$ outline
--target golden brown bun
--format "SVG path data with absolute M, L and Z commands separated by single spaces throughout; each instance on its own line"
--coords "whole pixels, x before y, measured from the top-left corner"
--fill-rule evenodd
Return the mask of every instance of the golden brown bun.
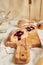
M 42 24 L 38 24 L 37 26 L 39 30 L 40 29 L 43 30 L 43 23 Z
M 43 57 L 41 57 L 38 62 L 37 65 L 43 65 Z
M 31 49 L 32 47 L 41 47 L 41 43 L 37 32 L 37 27 L 34 26 L 33 25 L 30 25 L 30 26 L 25 26 L 24 28 L 28 31 L 28 37 L 26 41 L 26 43 L 28 43 L 28 45 Z M 27 29 L 28 27 L 29 29 Z M 33 46 L 31 47 L 31 46 Z M 33 29 L 32 28 L 33 28 Z M 32 29 L 32 30 L 31 30 Z
M 25 20 L 19 20 L 18 22 L 18 26 L 21 27 L 25 26 L 26 25 L 30 25 L 28 24 L 30 23 Z
M 30 45 L 31 43 L 32 45 L 32 47 L 41 47 L 41 43 L 38 35 L 36 31 L 37 30 L 32 30 L 34 31 L 30 31 L 28 34 L 28 39 L 27 39 Z
M 14 56 L 14 59 L 16 64 L 17 63 L 20 64 L 21 63 L 21 64 L 24 64 L 26 63 L 29 62 L 30 59 L 30 54 L 28 53 L 29 48 L 28 47 L 26 43 L 26 41 L 27 39 L 26 38 L 28 37 L 28 33 L 26 29 L 20 29 L 13 32 L 12 33 L 11 32 L 9 36 L 5 43 L 6 46 L 13 47 L 13 48 L 16 48 L 16 51 L 15 51 L 15 56 Z M 19 34 L 20 38 L 18 39 L 18 36 L 15 35 Z M 19 32 L 19 33 L 18 33 Z M 21 34 L 22 34 L 22 35 Z M 21 35 L 21 36 L 20 35 Z M 23 56 L 23 57 L 22 57 Z
M 19 26 L 17 27 L 23 27 L 32 25 L 36 26 L 36 22 L 32 20 L 24 19 L 20 19 L 22 20 L 19 20 L 17 25 Z
M 14 31 L 10 33 L 8 37 L 5 41 L 5 45 L 8 46 L 13 47 L 13 48 L 17 46 L 17 45 L 21 45 L 17 43 L 19 43 L 20 42 L 25 43 L 25 39 L 28 37 L 28 33 L 26 29 L 21 29 Z M 18 36 L 13 36 L 19 31 L 23 31 L 23 35 L 21 35 L 21 39 L 20 36 L 19 37 L 18 39 L 18 37 Z M 20 38 L 20 40 L 18 40 L 19 38 Z

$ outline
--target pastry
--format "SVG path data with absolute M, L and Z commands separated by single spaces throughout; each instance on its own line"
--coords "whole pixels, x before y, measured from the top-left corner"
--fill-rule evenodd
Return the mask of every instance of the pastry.
M 24 25 L 29 25 L 29 22 L 28 21 L 23 19 L 24 20 L 19 20 L 18 22 L 18 26 L 21 27 L 26 26 Z
M 17 27 L 24 27 L 28 25 L 34 25 L 35 26 L 36 25 L 35 21 L 31 21 L 30 19 L 30 21 L 27 19 L 22 19 L 20 20 L 19 20 L 17 25 L 19 26 Z
M 28 37 L 28 33 L 26 29 L 19 29 L 15 31 L 14 31 L 11 33 L 10 33 L 8 38 L 6 39 L 5 44 L 6 46 L 15 47 L 18 45 L 19 45 L 21 44 L 17 44 L 21 41 L 23 43 L 25 43 L 26 38 Z
M 16 49 L 15 52 L 15 54 L 14 59 L 15 63 L 22 64 L 24 64 L 30 61 L 30 52 L 29 51 L 30 47 L 29 49 L 26 42 L 28 35 L 28 33 L 26 29 L 19 29 L 11 33 L 10 34 L 8 38 L 5 43 L 6 46 L 12 47 Z
M 37 32 L 38 28 L 35 24 L 34 26 L 34 23 L 30 22 L 32 23 L 27 23 L 29 24 L 21 27 L 24 28 L 28 31 L 28 38 L 25 39 L 27 39 L 26 42 L 27 43 L 28 43 L 29 48 L 36 47 L 41 47 L 41 43 Z
M 30 26 L 26 26 L 25 28 L 28 32 L 28 37 L 26 41 L 27 44 L 28 42 L 28 45 L 32 46 L 31 45 L 33 46 L 31 47 L 41 47 L 41 43 L 39 37 L 37 33 L 37 28 L 35 26 L 31 25 Z
M 43 23 L 41 23 L 37 25 L 38 29 L 39 29 L 43 30 Z

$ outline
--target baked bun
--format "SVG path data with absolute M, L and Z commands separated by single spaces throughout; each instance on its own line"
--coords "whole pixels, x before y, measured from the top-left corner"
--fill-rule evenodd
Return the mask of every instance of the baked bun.
M 27 30 L 23 28 L 24 29 L 19 29 L 11 33 L 10 34 L 10 35 L 6 41 L 5 44 L 7 46 L 12 47 L 16 49 L 14 59 L 15 63 L 22 64 L 24 64 L 30 61 L 30 52 L 29 51 L 30 47 L 29 49 L 27 42 L 26 44 L 27 40 L 26 42 L 28 35 L 28 31 Z
M 18 21 L 18 26 L 21 27 L 26 26 L 24 25 L 29 25 L 29 21 L 24 19 L 22 19 Z
M 5 42 L 5 44 L 6 46 L 15 47 L 18 45 L 20 45 L 19 42 L 22 42 L 23 44 L 27 42 L 25 41 L 28 36 L 28 33 L 26 29 L 19 29 L 15 31 L 14 31 L 9 34 L 9 36 Z
M 41 47 L 41 43 L 39 37 L 37 33 L 37 28 L 35 26 L 31 25 L 29 26 L 25 26 L 25 28 L 28 32 L 28 36 L 27 41 L 28 44 L 32 45 L 32 47 Z
M 42 29 L 43 31 L 43 23 L 41 23 L 37 25 L 38 29 Z
M 32 25 L 36 26 L 36 22 L 32 20 L 25 19 L 21 19 L 19 20 L 17 25 L 19 26 L 17 27 L 24 27 L 28 25 Z

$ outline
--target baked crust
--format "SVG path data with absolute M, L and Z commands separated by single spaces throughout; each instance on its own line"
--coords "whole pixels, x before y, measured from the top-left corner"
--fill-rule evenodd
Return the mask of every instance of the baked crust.
M 37 25 L 37 28 L 43 30 L 43 23 L 41 23 Z
M 24 20 L 19 20 L 18 23 L 18 27 L 22 27 L 26 25 L 30 25 L 28 24 L 30 23 Z
M 5 45 L 10 47 L 14 47 L 13 48 L 17 46 L 18 45 L 20 44 L 18 44 L 21 40 L 21 42 L 25 42 L 25 40 L 28 36 L 28 33 L 26 29 L 19 29 L 15 31 L 13 31 L 11 32 L 8 37 L 5 41 Z M 21 39 L 19 40 L 18 41 L 18 36 L 14 36 L 14 34 L 15 34 L 19 31 L 23 31 L 23 35 L 21 35 Z
M 31 48 L 37 47 L 41 47 L 41 43 L 39 37 L 37 33 L 37 32 L 36 28 L 35 30 L 31 30 L 33 31 L 28 32 L 28 36 L 27 41 L 28 44 Z M 33 47 L 31 47 L 31 46 L 32 46 Z

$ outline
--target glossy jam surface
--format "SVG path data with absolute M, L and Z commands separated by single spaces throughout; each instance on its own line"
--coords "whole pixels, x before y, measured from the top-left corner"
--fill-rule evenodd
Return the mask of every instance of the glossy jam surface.
M 27 31 L 32 31 L 30 30 L 36 29 L 32 26 L 28 26 L 27 28 L 26 26 Z
M 18 37 L 18 40 L 21 40 L 21 36 L 25 33 L 22 31 L 18 31 L 13 35 Z

